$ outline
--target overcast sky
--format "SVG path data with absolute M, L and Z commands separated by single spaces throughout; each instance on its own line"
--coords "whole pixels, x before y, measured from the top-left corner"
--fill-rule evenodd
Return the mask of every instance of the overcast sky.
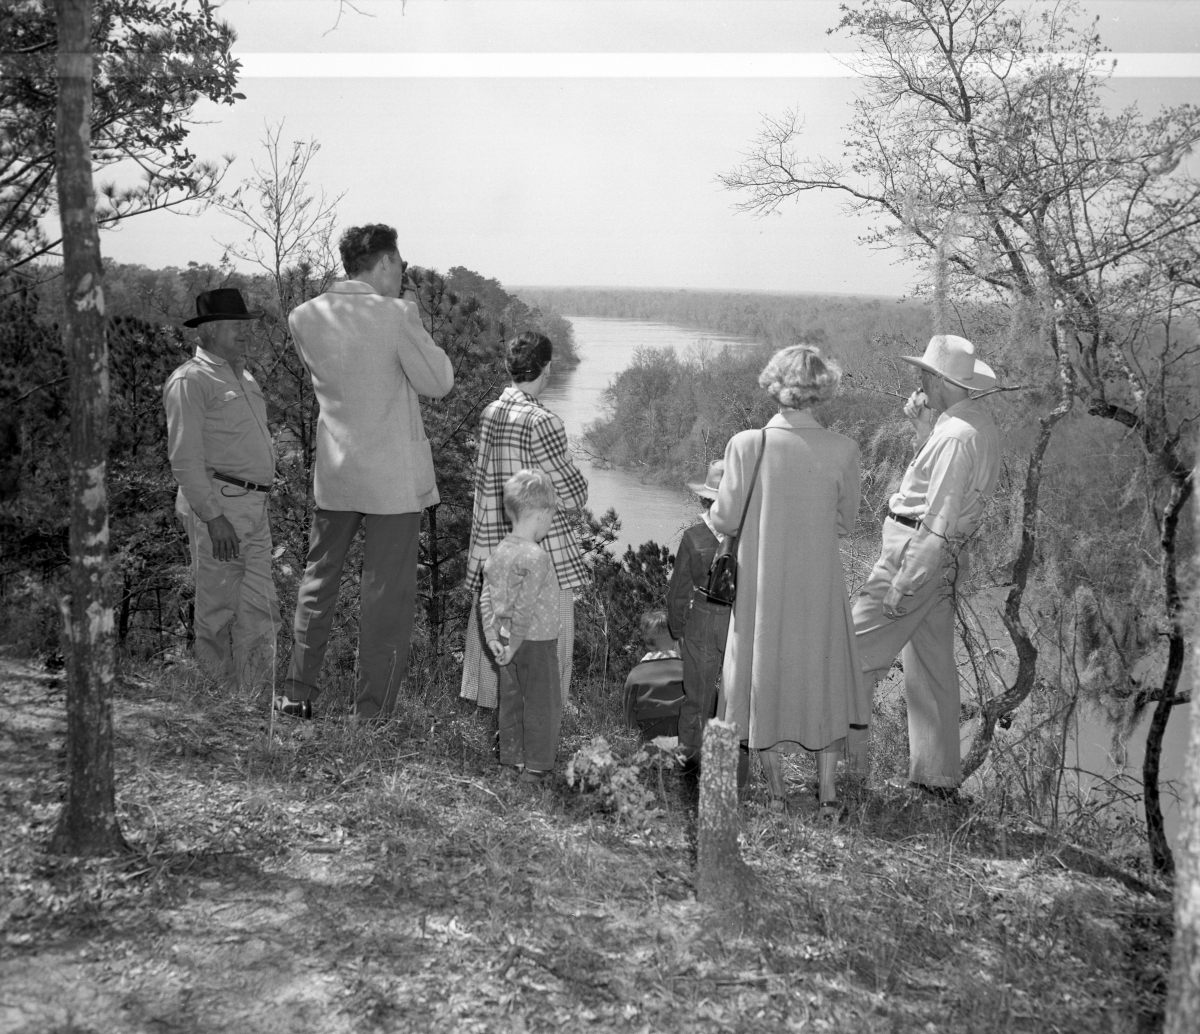
M 310 170 L 313 187 L 346 194 L 338 209 L 339 226 L 382 220 L 397 227 L 405 258 L 438 269 L 462 264 L 508 284 L 646 286 L 901 294 L 908 290 L 910 271 L 854 243 L 863 226 L 841 212 L 834 198 L 810 193 L 766 220 L 737 213 L 715 177 L 735 165 L 765 115 L 796 106 L 805 113 L 804 151 L 838 154 L 856 83 L 852 78 L 818 73 L 837 69 L 827 54 L 850 49 L 845 38 L 825 36 L 838 17 L 836 0 L 407 0 L 361 0 L 340 13 L 336 0 L 229 0 L 221 12 L 238 30 L 245 100 L 230 108 L 199 107 L 190 146 L 202 158 L 236 155 L 227 184 L 249 175 L 267 125 L 285 121 L 284 139 L 315 139 L 322 147 Z M 136 218 L 101 240 L 106 256 L 155 267 L 218 260 L 220 243 L 243 235 L 238 225 L 211 209 L 196 219 L 160 214 Z M 1200 3 L 1195 0 L 1089 0 L 1109 48 L 1120 53 L 1200 54 Z M 1137 100 L 1146 112 L 1181 100 L 1200 101 L 1200 77 L 1114 79 L 1114 100 Z M 753 54 L 811 55 L 778 62 L 754 62 Z M 684 65 L 637 56 L 667 53 Z M 1183 67 L 1196 75 L 1200 62 L 1186 58 Z

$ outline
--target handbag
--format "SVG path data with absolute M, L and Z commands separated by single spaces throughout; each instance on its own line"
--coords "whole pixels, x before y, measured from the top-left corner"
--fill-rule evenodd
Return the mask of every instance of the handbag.
M 725 539 L 711 563 L 706 584 L 697 590 L 713 602 L 731 606 L 736 600 L 737 576 L 737 551 L 741 533 L 746 520 L 751 500 L 765 451 L 766 431 L 765 426 L 762 430 L 760 451 L 753 473 L 737 532 Z

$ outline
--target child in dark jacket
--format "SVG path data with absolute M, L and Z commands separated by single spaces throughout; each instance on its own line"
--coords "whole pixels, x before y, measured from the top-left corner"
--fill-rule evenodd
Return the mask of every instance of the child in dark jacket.
M 625 686 L 625 710 L 627 725 L 640 730 L 645 742 L 660 736 L 674 736 L 678 735 L 679 713 L 684 694 L 682 683 L 683 667 L 670 632 L 666 613 L 662 610 L 650 610 L 641 615 L 640 630 L 644 641 L 649 649 L 628 675 Z
M 698 765 L 703 725 L 715 715 L 718 684 L 722 668 L 732 606 L 711 601 L 702 591 L 707 582 L 708 571 L 719 547 L 719 537 L 709 522 L 709 510 L 715 501 L 724 471 L 724 460 L 718 459 L 709 464 L 705 482 L 688 482 L 688 488 L 700 497 L 704 509 L 702 520 L 685 531 L 678 549 L 667 595 L 667 612 L 671 636 L 679 642 L 682 661 L 684 697 L 679 716 L 679 742 L 686 769 Z

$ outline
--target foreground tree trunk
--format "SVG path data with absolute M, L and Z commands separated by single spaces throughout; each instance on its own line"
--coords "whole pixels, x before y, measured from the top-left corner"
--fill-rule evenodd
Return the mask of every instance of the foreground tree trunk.
M 72 506 L 70 525 L 70 594 L 62 600 L 68 681 L 66 796 L 51 846 L 53 851 L 74 855 L 108 854 L 127 848 L 116 819 L 112 747 L 111 695 L 114 661 L 114 616 L 108 597 L 108 536 L 106 458 L 109 389 L 100 250 L 91 167 L 90 124 L 92 87 L 91 0 L 56 0 L 58 91 L 56 123 L 56 173 L 63 238 L 64 342 L 69 365 L 71 418 L 69 452 Z
M 738 737 L 736 725 L 713 718 L 706 724 L 703 735 L 697 840 L 697 899 L 706 904 L 726 905 L 745 900 L 752 886 L 753 874 L 741 860 L 737 840 L 739 825 L 737 790 Z
M 1190 732 L 1184 772 L 1181 814 L 1180 852 L 1176 861 L 1175 924 L 1172 971 L 1170 978 L 1164 1034 L 1191 1034 L 1200 1029 L 1200 693 L 1193 688 L 1190 706 Z M 1193 630 L 1193 672 L 1200 669 L 1200 623 Z M 1196 527 L 1200 533 L 1200 506 L 1194 508 Z M 1193 480 L 1200 476 L 1200 468 L 1193 472 Z

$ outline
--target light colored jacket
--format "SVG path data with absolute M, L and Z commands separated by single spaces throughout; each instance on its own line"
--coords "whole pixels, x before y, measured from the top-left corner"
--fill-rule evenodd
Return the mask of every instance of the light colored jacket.
M 314 478 L 315 504 L 322 509 L 378 514 L 416 513 L 439 502 L 429 442 L 424 431 L 418 396 L 441 398 L 453 388 L 453 370 L 449 359 L 425 331 L 415 302 L 377 295 L 367 283 L 347 279 L 293 310 L 288 323 L 312 378 L 314 391 L 320 404 Z

